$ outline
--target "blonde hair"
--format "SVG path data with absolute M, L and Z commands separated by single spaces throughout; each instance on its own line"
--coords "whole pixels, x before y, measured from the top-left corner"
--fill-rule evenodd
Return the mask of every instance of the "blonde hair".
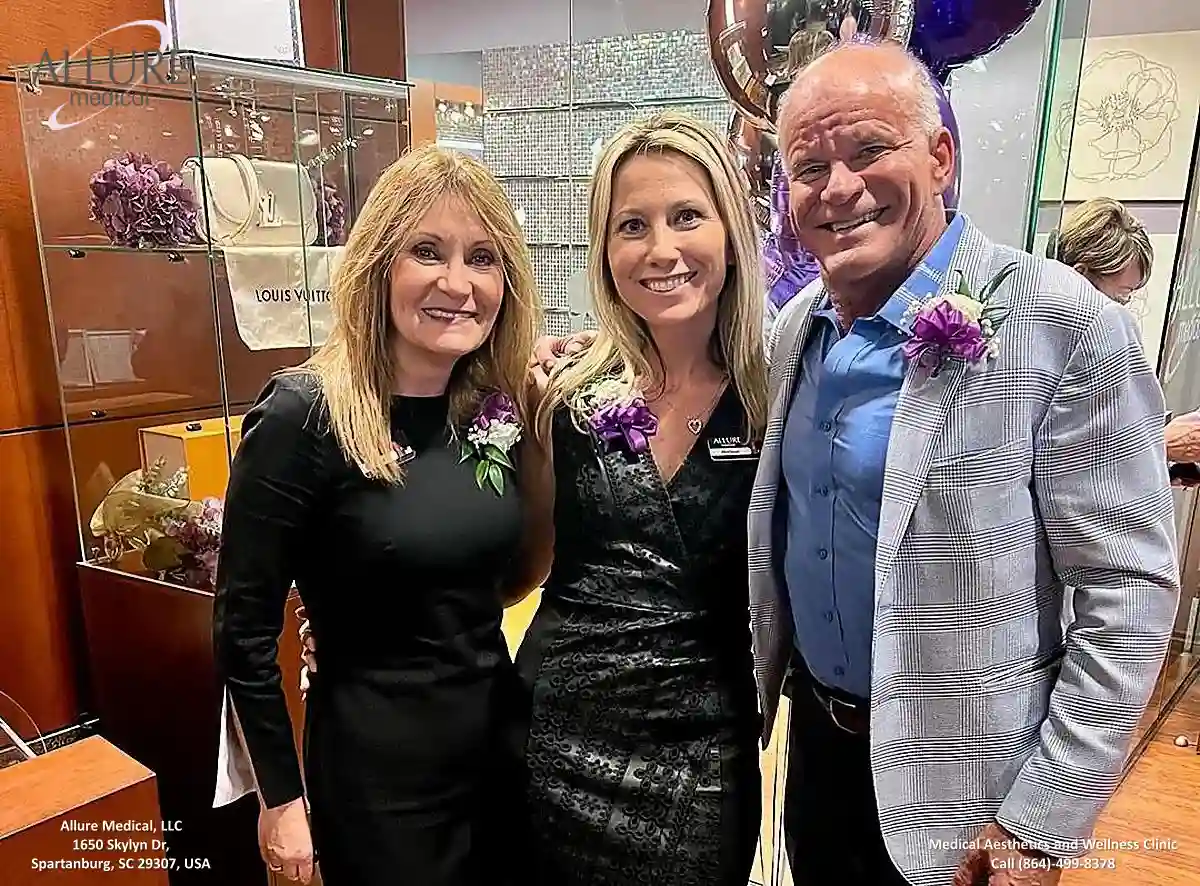
M 711 127 L 681 112 L 665 111 L 623 126 L 601 152 L 591 184 L 589 200 L 589 246 L 587 272 L 599 329 L 595 342 L 579 355 L 558 362 L 535 418 L 540 437 L 548 441 L 552 415 L 558 406 L 567 405 L 577 424 L 591 406 L 590 387 L 595 381 L 611 379 L 622 396 L 633 392 L 636 379 L 653 377 L 649 354 L 656 348 L 646 323 L 620 299 L 608 261 L 608 241 L 614 179 L 628 157 L 666 151 L 691 159 L 706 169 L 729 242 L 732 265 L 718 302 L 718 317 L 711 344 L 714 361 L 728 372 L 746 413 L 749 439 L 761 440 L 767 417 L 766 366 L 762 339 L 764 300 L 764 287 L 748 183 L 734 162 L 725 140 Z
M 1102 277 L 1120 273 L 1134 260 L 1138 261 L 1141 274 L 1139 289 L 1149 279 L 1153 266 L 1153 248 L 1143 225 L 1118 201 L 1103 197 L 1089 200 L 1079 205 L 1066 215 L 1056 236 L 1050 244 L 1050 256 L 1067 265 L 1080 268 L 1089 274 Z
M 456 428 L 469 421 L 488 389 L 497 389 L 514 398 L 528 427 L 525 393 L 529 358 L 541 320 L 541 307 L 529 253 L 512 206 L 499 182 L 481 162 L 431 144 L 410 150 L 382 173 L 349 233 L 343 259 L 333 278 L 331 297 L 333 327 L 325 345 L 305 363 L 291 371 L 312 371 L 319 379 L 330 425 L 344 454 L 368 476 L 394 484 L 403 481 L 403 472 L 393 455 L 390 414 L 394 375 L 390 305 L 390 275 L 393 264 L 431 208 L 442 198 L 456 197 L 477 214 L 487 235 L 496 246 L 504 276 L 504 293 L 494 328 L 484 344 L 456 364 L 449 387 L 451 425 Z

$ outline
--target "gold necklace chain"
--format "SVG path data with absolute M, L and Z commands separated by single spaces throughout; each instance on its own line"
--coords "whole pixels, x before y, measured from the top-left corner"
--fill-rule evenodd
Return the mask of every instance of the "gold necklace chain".
M 694 436 L 698 436 L 703 428 L 705 419 L 713 410 L 723 394 L 728 383 L 728 376 L 724 375 L 721 380 L 712 399 L 704 409 L 697 413 L 686 415 L 686 425 L 688 429 Z M 668 397 L 661 397 L 660 399 L 673 409 L 675 403 Z

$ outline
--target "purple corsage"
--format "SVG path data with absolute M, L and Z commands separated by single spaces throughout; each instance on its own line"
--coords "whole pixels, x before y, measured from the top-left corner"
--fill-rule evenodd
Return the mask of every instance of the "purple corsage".
M 978 297 L 972 293 L 962 273 L 958 272 L 957 286 L 952 294 L 935 296 L 914 309 L 910 340 L 904 345 L 904 355 L 909 361 L 930 372 L 931 377 L 937 376 L 947 360 L 957 360 L 974 367 L 997 355 L 998 350 L 993 338 L 1004 317 L 1002 311 L 989 300 L 1005 279 L 1017 269 L 1017 263 L 1011 263 L 985 284 Z
M 497 391 L 489 394 L 483 401 L 478 412 L 467 430 L 467 438 L 462 446 L 460 462 L 473 458 L 476 460 L 475 479 L 481 490 L 486 482 L 498 495 L 504 495 L 505 471 L 516 470 L 509 453 L 522 436 L 522 429 L 515 404 L 509 395 Z
M 607 448 L 620 447 L 637 456 L 649 450 L 651 437 L 658 431 L 658 420 L 641 395 L 635 391 L 626 393 L 620 380 L 607 379 L 594 384 L 585 399 L 590 412 L 587 421 L 588 427 Z

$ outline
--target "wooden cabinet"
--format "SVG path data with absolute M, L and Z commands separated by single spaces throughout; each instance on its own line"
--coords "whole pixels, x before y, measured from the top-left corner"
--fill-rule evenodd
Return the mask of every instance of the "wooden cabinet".
M 171 886 L 264 886 L 269 876 L 258 854 L 256 838 L 258 803 L 253 795 L 225 807 L 213 809 L 222 695 L 216 676 L 212 645 L 212 595 L 94 565 L 79 565 L 86 638 L 87 659 L 100 731 L 107 740 L 157 772 L 163 818 L 181 821 L 181 829 L 171 848 L 173 855 L 209 858 L 210 870 L 172 870 Z M 300 648 L 295 610 L 301 601 L 294 593 L 287 606 L 287 623 L 281 635 L 279 657 L 299 754 L 304 710 L 299 695 Z
M 164 849 L 174 838 L 174 822 L 164 821 L 159 808 L 154 773 L 100 737 L 91 737 L 0 770 L 0 868 L 6 886 L 86 886 L 115 883 L 125 886 L 168 886 L 168 857 Z M 202 863 L 196 859 L 180 859 L 183 866 Z

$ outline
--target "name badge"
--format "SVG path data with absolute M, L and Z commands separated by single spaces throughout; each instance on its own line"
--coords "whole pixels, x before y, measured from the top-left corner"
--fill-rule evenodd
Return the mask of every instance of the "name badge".
M 393 442 L 392 446 L 393 450 L 393 460 L 400 465 L 406 464 L 415 459 L 416 455 L 415 450 L 410 446 L 405 443 L 399 443 Z
M 758 459 L 759 451 L 757 447 L 738 437 L 713 437 L 706 441 L 710 459 L 715 462 L 725 462 L 752 461 Z

